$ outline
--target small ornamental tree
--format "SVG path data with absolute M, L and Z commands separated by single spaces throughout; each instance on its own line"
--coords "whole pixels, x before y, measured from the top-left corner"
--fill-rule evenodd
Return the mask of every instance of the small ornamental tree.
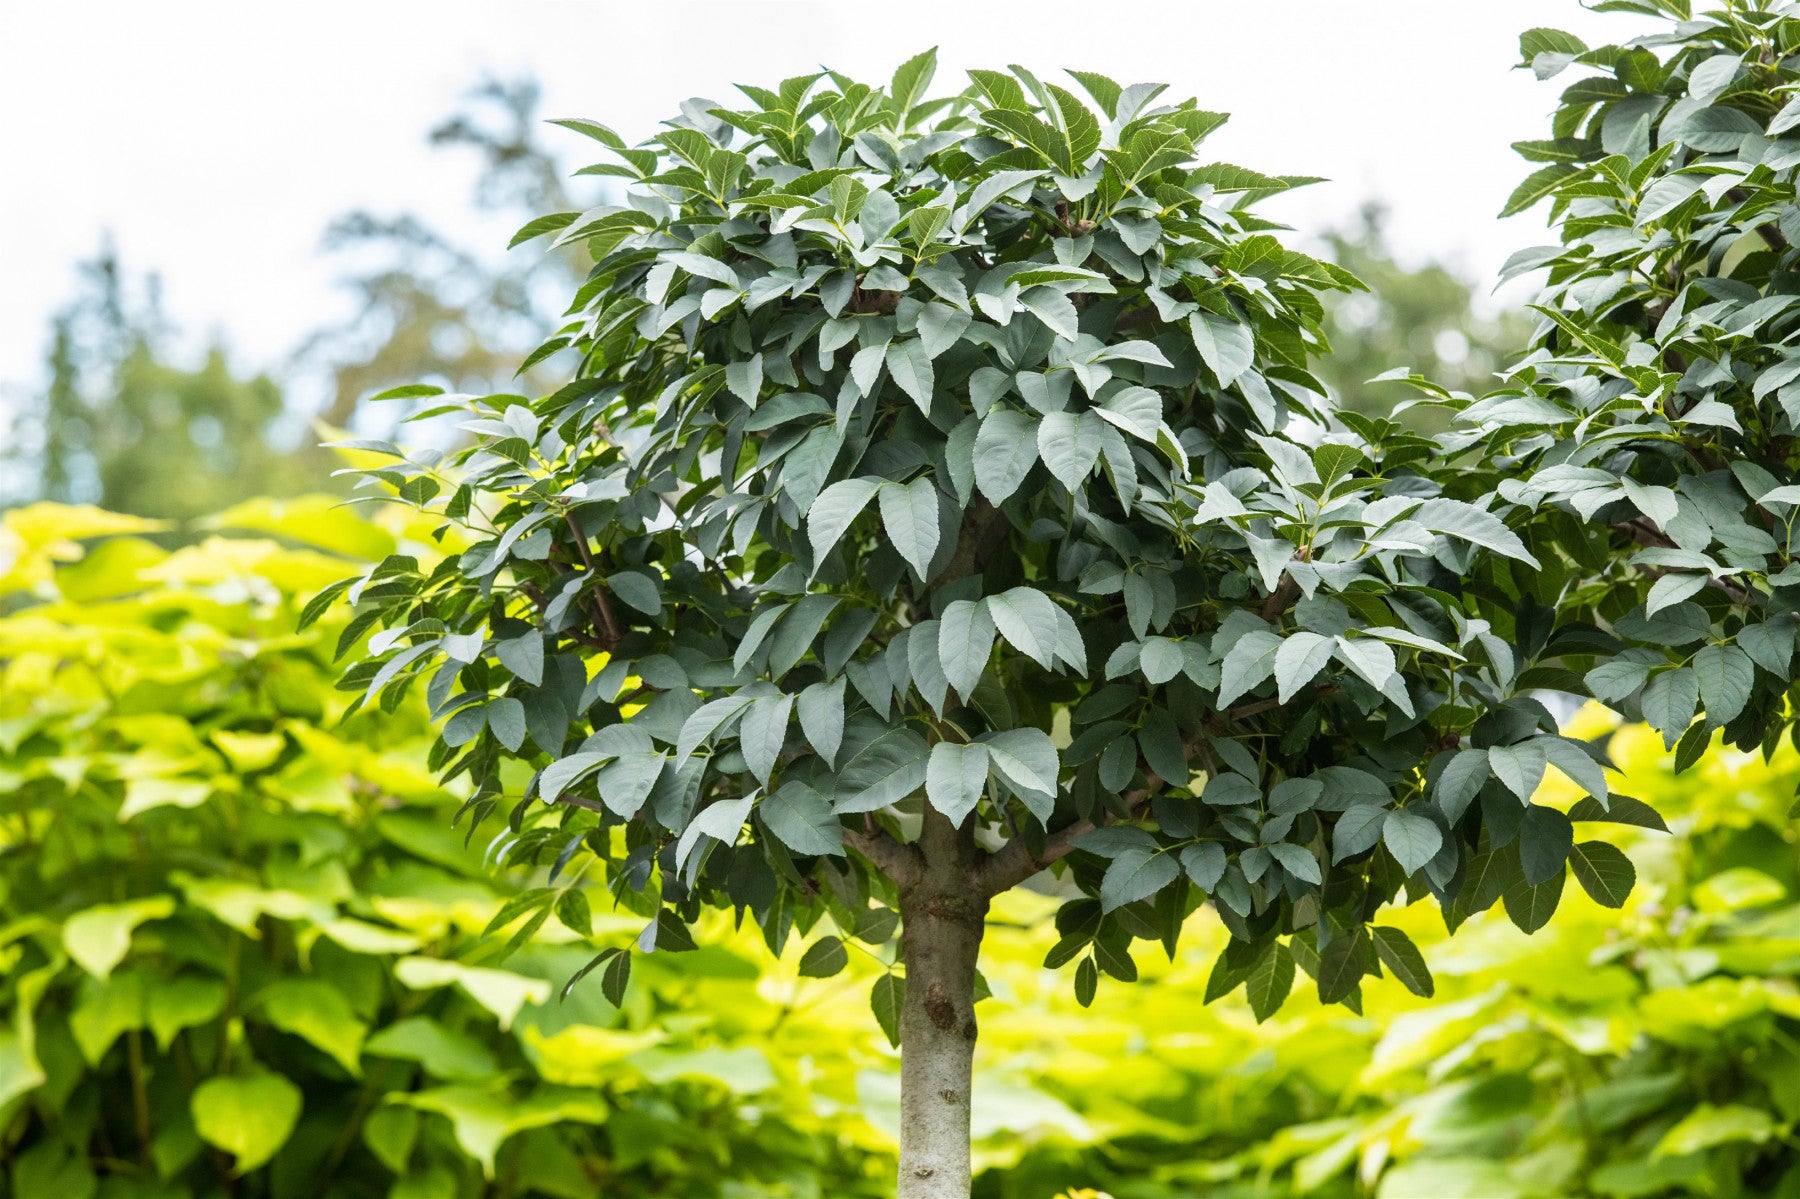
M 1375 918 L 1385 904 L 1435 898 L 1451 927 L 1498 902 L 1528 932 L 1550 917 L 1569 869 L 1601 903 L 1622 903 L 1631 865 L 1608 844 L 1575 844 L 1571 819 L 1655 820 L 1640 803 L 1610 798 L 1598 752 L 1562 736 L 1535 689 L 1571 689 L 1618 643 L 1594 623 L 1594 596 L 1615 596 L 1607 552 L 1555 511 L 1515 532 L 1476 431 L 1442 446 L 1391 423 L 1331 412 L 1307 362 L 1322 351 L 1320 292 L 1358 286 L 1344 271 L 1285 248 L 1253 201 L 1308 181 L 1195 162 L 1196 146 L 1224 117 L 1079 72 L 1081 95 L 1020 70 L 975 73 L 968 92 L 928 101 L 929 53 L 877 89 L 828 73 L 745 90 L 747 108 L 696 101 L 638 148 L 593 121 L 561 122 L 601 143 L 625 203 L 534 220 L 519 236 L 585 244 L 595 263 L 565 326 L 534 358 L 569 351 L 574 377 L 549 396 L 449 397 L 425 412 L 464 414 L 470 446 L 445 459 L 359 442 L 391 458 L 370 479 L 477 532 L 480 544 L 429 573 L 399 557 L 338 588 L 359 606 L 345 644 L 378 627 L 345 684 L 385 704 L 421 681 L 444 730 L 432 762 L 473 782 L 469 818 L 508 814 L 499 852 L 550 866 L 545 883 L 500 915 L 526 935 L 562 909 L 558 881 L 577 857 L 596 856 L 619 903 L 646 916 L 639 952 L 691 948 L 684 922 L 711 904 L 754 918 L 773 950 L 804 937 L 803 974 L 833 974 L 859 940 L 892 964 L 873 990 L 874 1013 L 902 1051 L 901 1196 L 966 1196 L 978 954 L 990 897 L 1035 877 L 1065 898 L 1050 966 L 1072 965 L 1076 995 L 1090 1003 L 1101 978 L 1135 979 L 1134 941 L 1174 948 L 1185 915 L 1210 900 L 1233 934 L 1207 996 L 1245 987 L 1258 1017 L 1274 1012 L 1304 970 L 1324 1001 L 1358 1006 L 1360 978 L 1387 970 L 1426 996 L 1433 985 L 1417 948 Z M 1589 793 L 1571 813 L 1529 802 L 1551 763 Z M 614 948 L 589 965 L 616 1002 L 632 955 Z

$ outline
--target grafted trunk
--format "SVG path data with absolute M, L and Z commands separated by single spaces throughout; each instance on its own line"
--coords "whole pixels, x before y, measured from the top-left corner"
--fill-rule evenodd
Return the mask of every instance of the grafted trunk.
M 901 895 L 902 951 L 906 969 L 905 995 L 900 1019 L 902 1064 L 902 1120 L 898 1199 L 968 1199 L 971 1186 L 970 1137 L 972 1065 L 977 1033 L 974 1009 L 974 977 L 989 902 L 978 884 L 972 826 L 957 830 L 946 818 L 928 809 L 917 847 L 922 856 L 922 869 Z

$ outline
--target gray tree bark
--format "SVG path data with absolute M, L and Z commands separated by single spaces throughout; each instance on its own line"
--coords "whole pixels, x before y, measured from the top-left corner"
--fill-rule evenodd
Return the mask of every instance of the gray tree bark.
M 901 892 L 902 952 L 906 970 L 904 999 L 900 1019 L 902 1064 L 902 1120 L 898 1199 L 968 1199 L 972 1183 L 970 1141 L 972 1064 L 977 1035 L 974 1007 L 974 980 L 989 901 L 978 876 L 972 820 L 961 830 L 928 806 L 917 846 L 920 869 Z

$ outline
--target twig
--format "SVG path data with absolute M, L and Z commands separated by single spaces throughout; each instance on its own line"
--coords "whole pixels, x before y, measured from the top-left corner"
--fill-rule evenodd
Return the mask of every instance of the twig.
M 590 592 L 596 602 L 605 631 L 603 649 L 609 651 L 618 643 L 622 635 L 602 586 L 596 586 Z M 564 511 L 565 520 L 574 536 L 574 542 L 588 572 L 596 581 L 600 578 L 585 536 L 571 513 Z
M 1622 533 L 1635 542 L 1648 548 L 1678 548 L 1673 540 L 1658 530 L 1641 515 L 1629 521 L 1617 522 L 1611 526 L 1614 530 Z M 1748 603 L 1753 596 L 1750 590 L 1730 580 L 1708 576 L 1706 585 L 1720 590 L 1740 603 Z M 1642 566 L 1636 568 L 1656 579 L 1670 573 L 1667 568 L 1652 566 Z
M 977 885 L 985 895 L 992 897 L 1010 889 L 1064 857 L 1072 850 L 1075 841 L 1101 826 L 1092 820 L 1081 819 L 1049 835 L 1041 852 L 1034 855 L 1021 840 L 1015 839 L 985 858 L 978 868 Z M 1156 793 L 1164 788 L 1165 782 L 1156 772 L 1146 770 L 1146 786 L 1122 795 L 1127 811 L 1134 814 Z M 1193 758 L 1202 744 L 1198 739 L 1182 738 L 1183 760 Z

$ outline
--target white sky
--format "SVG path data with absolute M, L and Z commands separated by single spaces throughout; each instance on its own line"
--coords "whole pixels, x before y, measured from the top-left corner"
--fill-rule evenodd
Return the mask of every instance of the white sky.
M 926 45 L 940 45 L 939 89 L 960 85 L 963 68 L 1020 62 L 1044 76 L 1066 66 L 1171 84 L 1171 93 L 1235 115 L 1206 145 L 1209 155 L 1266 172 L 1323 175 L 1333 180 L 1284 198 L 1269 210 L 1303 230 L 1348 220 L 1366 198 L 1391 207 L 1390 235 L 1406 257 L 1444 256 L 1485 282 L 1512 250 L 1544 240 L 1542 209 L 1502 223 L 1493 217 L 1526 169 L 1509 142 L 1543 136 L 1562 78 L 1546 85 L 1513 68 L 1520 29 L 1553 24 L 1600 44 L 1636 33 L 1634 18 L 1591 15 L 1572 0 L 1311 0 L 913 1 L 900 5 L 768 0 L 714 2 L 578 0 L 323 0 L 268 2 L 0 0 L 0 391 L 39 381 L 48 316 L 71 295 L 74 265 L 111 229 L 128 268 L 161 272 L 167 315 L 195 340 L 223 332 L 240 367 L 278 369 L 306 332 L 351 310 L 317 244 L 327 222 L 348 208 L 415 212 L 466 243 L 499 249 L 508 233 L 473 210 L 471 158 L 427 147 L 425 133 L 484 71 L 536 74 L 545 90 L 545 115 L 591 115 L 636 140 L 693 94 L 730 100 L 732 80 L 766 84 L 825 64 L 874 82 Z M 572 166 L 591 159 L 584 138 L 550 129 L 548 140 Z

